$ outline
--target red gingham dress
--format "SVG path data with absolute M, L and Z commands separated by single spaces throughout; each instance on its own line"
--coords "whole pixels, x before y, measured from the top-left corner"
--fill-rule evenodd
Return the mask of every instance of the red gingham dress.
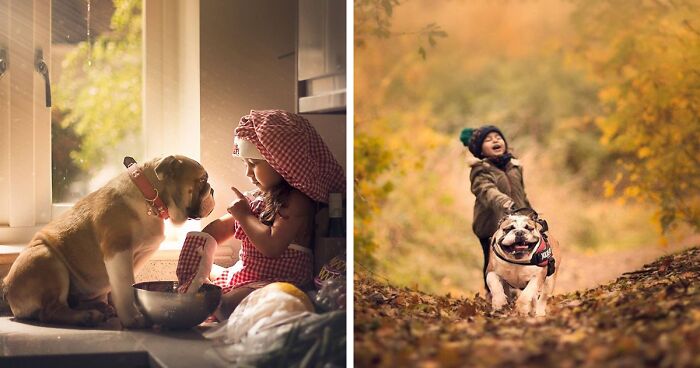
M 189 232 L 186 237 L 179 256 L 176 272 L 179 284 L 178 288 L 178 292 L 185 293 L 189 288 L 196 275 L 199 270 L 200 263 L 206 251 L 207 242 L 209 241 L 214 242 L 214 244 L 210 245 L 215 247 L 215 239 L 199 234 L 195 234 L 195 232 Z M 210 272 L 211 267 L 207 268 Z
M 234 237 L 242 241 L 239 253 L 239 261 L 233 266 L 227 269 L 218 277 L 211 281 L 216 285 L 221 286 L 224 294 L 232 289 L 256 282 L 289 282 L 300 288 L 307 286 L 311 283 L 313 276 L 313 260 L 312 253 L 309 249 L 292 243 L 279 258 L 267 257 L 257 250 L 236 220 L 234 227 Z M 248 202 L 254 215 L 258 216 L 262 211 L 263 204 L 262 197 L 260 196 Z

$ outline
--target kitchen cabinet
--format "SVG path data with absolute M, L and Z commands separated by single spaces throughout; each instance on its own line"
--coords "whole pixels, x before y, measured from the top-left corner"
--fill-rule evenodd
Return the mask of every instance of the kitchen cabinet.
M 298 45 L 297 74 L 299 103 L 298 108 L 300 113 L 306 113 L 345 112 L 346 106 L 346 2 L 341 0 L 299 0 Z

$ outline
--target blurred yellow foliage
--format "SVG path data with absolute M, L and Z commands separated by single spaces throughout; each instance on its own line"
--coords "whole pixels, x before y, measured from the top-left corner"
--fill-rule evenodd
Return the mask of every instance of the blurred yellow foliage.
M 694 15 L 700 14 L 700 0 L 681 0 L 670 3 L 643 0 L 634 6 L 613 2 L 594 2 L 579 0 L 573 16 L 579 38 L 575 44 L 580 60 L 594 71 L 602 87 L 598 95 L 602 107 L 595 121 L 602 132 L 601 143 L 627 163 L 619 168 L 632 180 L 619 183 L 624 196 L 653 203 L 659 210 L 658 220 L 663 231 L 667 231 L 674 223 L 685 223 L 700 231 L 700 208 L 695 204 L 700 196 L 700 97 L 700 18 Z M 612 191 L 611 186 L 606 184 L 606 195 Z
M 652 151 L 649 147 L 642 147 L 637 150 L 637 157 L 641 159 L 647 158 L 647 157 L 651 156 L 653 152 Z
M 545 0 L 534 2 L 450 2 L 438 7 L 433 1 L 391 2 L 391 14 L 377 1 L 356 1 L 355 98 L 355 260 L 364 264 L 375 262 L 376 269 L 393 281 L 431 291 L 478 290 L 481 286 L 481 248 L 471 229 L 474 200 L 470 187 L 466 150 L 457 139 L 460 129 L 492 123 L 504 130 L 511 150 L 524 163 L 525 186 L 533 206 L 547 218 L 563 244 L 573 248 L 590 249 L 648 245 L 655 236 L 655 227 L 639 226 L 639 217 L 647 216 L 650 203 L 659 209 L 658 229 L 667 229 L 671 222 L 695 216 L 669 217 L 668 212 L 676 210 L 679 189 L 693 198 L 698 182 L 697 138 L 700 131 L 693 109 L 700 110 L 696 92 L 691 63 L 683 66 L 682 59 L 694 60 L 700 49 L 683 50 L 673 38 L 682 37 L 687 45 L 695 45 L 694 33 L 678 22 L 688 17 L 669 17 L 662 27 L 658 21 L 669 12 L 656 12 L 653 3 L 630 7 L 627 3 Z M 406 33 L 435 22 L 449 33 L 424 59 L 414 51 L 421 43 Z M 358 21 L 357 5 L 364 7 Z M 680 70 L 686 78 L 676 78 Z

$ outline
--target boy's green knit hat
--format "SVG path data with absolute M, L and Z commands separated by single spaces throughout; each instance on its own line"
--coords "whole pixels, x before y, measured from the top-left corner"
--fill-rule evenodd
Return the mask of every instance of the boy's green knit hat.
M 500 130 L 500 129 L 493 125 L 485 125 L 477 129 L 469 128 L 464 128 L 460 134 L 460 139 L 464 146 L 468 147 L 469 151 L 477 158 L 483 158 L 482 149 L 483 141 L 488 134 L 492 132 L 497 132 L 503 139 L 507 149 L 508 145 L 504 135 Z

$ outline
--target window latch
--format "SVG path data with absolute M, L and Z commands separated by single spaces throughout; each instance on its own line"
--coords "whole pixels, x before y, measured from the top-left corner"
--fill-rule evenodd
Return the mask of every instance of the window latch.
M 48 66 L 43 59 L 43 51 L 37 48 L 35 56 L 35 68 L 38 73 L 41 74 L 44 79 L 45 85 L 46 107 L 51 107 L 51 92 L 49 74 Z
M 7 70 L 8 65 L 7 61 L 7 57 L 6 50 L 2 48 L 0 48 L 0 79 L 2 78 Z

